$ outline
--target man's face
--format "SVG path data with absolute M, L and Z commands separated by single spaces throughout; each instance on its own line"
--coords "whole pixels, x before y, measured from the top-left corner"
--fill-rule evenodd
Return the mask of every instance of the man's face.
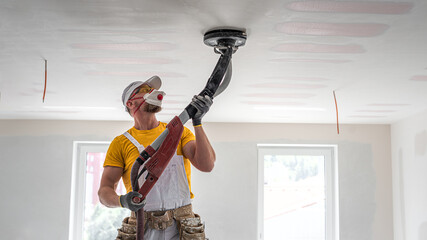
M 140 108 L 142 111 L 152 113 L 156 113 L 160 111 L 161 107 L 151 104 L 145 102 L 144 97 L 147 93 L 150 93 L 156 89 L 152 88 L 147 84 L 144 84 L 142 85 L 136 89 L 135 89 L 130 98 L 129 101 L 134 101 L 135 106 L 140 106 L 138 109 Z

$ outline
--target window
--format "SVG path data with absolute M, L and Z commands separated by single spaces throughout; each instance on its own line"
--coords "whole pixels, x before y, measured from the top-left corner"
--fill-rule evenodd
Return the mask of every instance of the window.
M 332 145 L 276 145 L 258 144 L 258 187 L 259 191 L 258 208 L 258 232 L 259 239 L 270 240 L 339 240 L 338 198 L 337 147 Z
M 97 193 L 103 170 L 103 164 L 106 152 L 110 143 L 108 142 L 74 142 L 73 166 L 72 173 L 72 186 L 71 199 L 69 240 L 81 239 L 85 240 L 114 239 L 117 235 L 117 228 L 119 228 L 124 217 L 130 215 L 129 210 L 117 208 L 108 208 L 100 204 Z M 125 194 L 126 190 L 121 180 L 116 190 L 118 194 Z

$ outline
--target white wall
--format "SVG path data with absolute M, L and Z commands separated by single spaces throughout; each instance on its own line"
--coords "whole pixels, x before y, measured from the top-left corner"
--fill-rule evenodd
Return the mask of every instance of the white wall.
M 393 240 L 390 129 L 388 125 L 341 125 L 341 134 L 337 136 L 335 125 L 291 124 L 271 124 L 205 123 L 205 129 L 217 153 L 217 161 L 214 171 L 210 174 L 193 171 L 193 190 L 196 196 L 194 201 L 195 211 L 199 213 L 206 222 L 208 237 L 215 240 L 232 239 L 255 240 L 257 223 L 257 143 L 278 143 L 337 144 L 338 148 L 340 179 L 340 223 L 342 240 Z M 0 172 L 2 198 L 0 200 L 0 230 L 3 239 L 67 239 L 69 214 L 72 154 L 72 141 L 109 141 L 132 125 L 128 122 L 74 121 L 28 121 L 2 120 L 0 124 L 0 158 L 2 165 Z
M 395 234 L 395 240 L 427 240 L 427 192 L 426 188 L 427 178 L 427 111 L 425 113 L 405 119 L 391 126 L 392 146 L 393 191 L 394 224 Z

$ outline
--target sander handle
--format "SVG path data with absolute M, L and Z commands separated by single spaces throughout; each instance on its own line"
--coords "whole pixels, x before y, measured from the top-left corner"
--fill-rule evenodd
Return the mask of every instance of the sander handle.
M 212 99 L 221 93 L 228 85 L 230 81 L 231 77 L 231 62 L 233 51 L 233 47 L 228 47 L 221 52 L 221 56 L 218 61 L 205 87 L 198 95 L 203 97 L 207 95 Z M 198 111 L 195 107 L 189 104 L 185 109 L 191 119 L 196 113 Z M 218 94 L 215 93 L 218 91 Z M 185 122 L 182 123 L 185 124 Z M 185 119 L 180 119 L 183 120 Z

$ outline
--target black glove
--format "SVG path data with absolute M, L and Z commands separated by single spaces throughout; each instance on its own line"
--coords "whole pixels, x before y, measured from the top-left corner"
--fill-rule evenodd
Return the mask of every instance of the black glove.
M 193 98 L 191 103 L 190 104 L 198 110 L 192 118 L 193 126 L 201 125 L 201 121 L 203 117 L 208 111 L 213 102 L 211 98 L 207 95 L 203 96 L 195 95 Z
M 141 198 L 142 198 L 142 196 L 139 192 L 133 191 L 121 196 L 120 197 L 120 202 L 121 206 L 135 212 L 144 207 L 145 203 L 145 198 L 142 202 L 138 203 L 133 202 L 132 199 L 136 197 Z

